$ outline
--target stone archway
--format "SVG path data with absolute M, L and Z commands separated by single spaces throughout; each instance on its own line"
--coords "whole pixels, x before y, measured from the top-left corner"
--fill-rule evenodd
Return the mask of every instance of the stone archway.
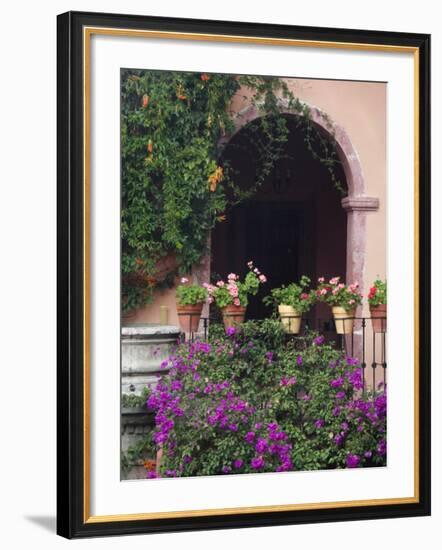
M 347 282 L 359 281 L 363 293 L 364 274 L 366 247 L 366 238 L 367 212 L 377 211 L 379 207 L 379 198 L 366 195 L 365 190 L 365 184 L 361 164 L 357 153 L 345 129 L 334 122 L 322 111 L 317 107 L 304 103 L 309 107 L 311 119 L 321 130 L 329 135 L 335 141 L 338 155 L 343 167 L 346 179 L 348 195 L 340 201 L 347 214 L 346 272 Z M 262 114 L 256 105 L 249 105 L 237 113 L 234 131 L 221 139 L 220 146 L 226 145 L 234 135 L 242 129 L 245 125 L 262 116 Z M 281 99 L 279 103 L 279 109 L 282 114 L 300 116 L 298 112 L 294 112 L 289 108 L 287 100 Z

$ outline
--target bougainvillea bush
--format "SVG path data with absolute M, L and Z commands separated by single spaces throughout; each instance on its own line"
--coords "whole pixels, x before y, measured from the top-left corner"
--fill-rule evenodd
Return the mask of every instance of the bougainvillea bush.
M 178 346 L 175 354 L 162 364 L 170 368 L 149 396 L 147 406 L 155 415 L 155 426 L 149 437 L 154 450 L 162 450 L 159 471 L 148 471 L 148 477 L 165 477 L 343 468 L 382 466 L 386 464 L 386 395 L 382 388 L 373 396 L 362 396 L 362 372 L 355 359 L 346 356 L 326 343 L 322 336 L 311 334 L 291 345 L 286 343 L 284 333 L 278 321 L 267 320 L 258 322 L 247 322 L 239 328 L 229 328 L 226 334 L 221 327 L 212 327 L 209 342 L 184 343 Z

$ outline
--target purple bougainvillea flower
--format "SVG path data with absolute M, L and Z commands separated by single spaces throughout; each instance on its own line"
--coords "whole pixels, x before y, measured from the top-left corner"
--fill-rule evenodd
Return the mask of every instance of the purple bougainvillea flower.
M 233 336 L 236 332 L 236 328 L 234 327 L 228 327 L 226 331 L 226 334 L 229 336 Z
M 339 446 L 342 445 L 342 444 L 344 440 L 344 436 L 342 433 L 340 434 L 335 435 L 334 440 L 335 444 Z
M 180 391 L 182 388 L 182 383 L 178 380 L 173 380 L 171 383 L 171 391 Z
M 295 384 L 296 384 L 296 378 L 294 377 L 286 378 L 288 377 L 283 377 L 280 382 L 280 386 L 291 386 Z
M 150 471 L 148 472 L 147 473 L 147 479 L 154 479 L 159 477 L 158 474 L 154 471 Z
M 313 339 L 313 344 L 318 346 L 323 344 L 325 339 L 324 340 L 324 336 L 321 335 Z
M 223 466 L 222 471 L 225 474 L 229 474 L 231 472 L 231 468 L 228 466 Z
M 347 364 L 355 366 L 359 364 L 359 360 L 356 358 L 354 358 L 347 356 L 346 359 Z
M 325 423 L 326 422 L 322 419 L 317 419 L 314 424 L 317 429 L 319 429 L 323 427 Z
M 337 406 L 333 409 L 332 413 L 334 417 L 339 415 L 341 411 L 341 407 Z
M 269 351 L 268 353 L 267 351 L 265 355 L 269 363 L 272 363 L 273 359 L 273 352 Z
M 344 399 L 345 397 L 345 393 L 344 391 L 340 391 L 336 393 L 336 398 L 340 400 Z
M 185 455 L 183 458 L 183 460 L 184 464 L 188 464 L 192 461 L 192 457 L 188 455 Z
M 346 464 L 348 468 L 357 468 L 360 463 L 360 459 L 359 455 L 355 454 L 348 454 L 346 460 Z
M 252 469 L 259 469 L 263 467 L 265 463 L 264 458 L 261 456 L 259 456 L 252 459 L 250 464 Z
M 248 443 L 252 443 L 254 440 L 255 436 L 255 432 L 251 431 L 245 435 L 245 439 Z
M 301 355 L 298 355 L 296 361 L 297 365 L 300 366 L 302 365 L 303 360 Z
M 254 427 L 256 430 L 260 430 L 262 426 L 262 423 L 258 422 L 260 423 L 256 423 Z
M 381 440 L 377 446 L 377 453 L 382 456 L 386 454 L 386 442 L 385 440 Z
M 267 449 L 268 445 L 267 440 L 263 439 L 264 438 L 259 438 L 255 446 L 255 448 L 256 452 L 260 454 L 265 452 Z
M 365 452 L 364 453 L 364 457 L 368 459 L 370 459 L 372 456 L 372 451 L 367 451 Z
M 344 382 L 344 378 L 341 376 L 337 378 L 330 381 L 330 386 L 333 388 L 339 388 L 343 386 Z
M 242 459 L 236 459 L 233 463 L 234 468 L 236 469 L 240 469 L 243 465 L 244 463 Z
M 362 380 L 363 373 L 362 375 L 362 369 L 359 368 L 350 373 L 347 373 L 347 376 L 348 380 L 353 387 L 353 389 L 358 390 L 362 389 L 363 385 Z

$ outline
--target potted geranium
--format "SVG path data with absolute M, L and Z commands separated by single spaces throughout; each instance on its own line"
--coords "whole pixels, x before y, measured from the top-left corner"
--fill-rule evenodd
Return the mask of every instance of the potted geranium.
M 378 279 L 374 281 L 373 285 L 370 289 L 368 296 L 372 326 L 375 333 L 383 332 L 387 332 L 387 282 Z
M 181 284 L 177 286 L 176 291 L 177 312 L 181 328 L 184 332 L 189 333 L 197 331 L 199 324 L 203 305 L 207 298 L 207 290 L 202 286 L 194 284 L 188 284 L 189 280 L 184 276 L 181 280 Z
M 252 261 L 248 262 L 249 271 L 242 282 L 239 280 L 239 276 L 234 273 L 229 274 L 226 281 L 220 280 L 214 285 L 205 285 L 209 295 L 209 303 L 214 302 L 220 309 L 222 313 L 224 325 L 226 329 L 244 322 L 246 309 L 248 302 L 249 295 L 256 295 L 260 284 L 267 281 L 265 275 L 260 272 L 258 268 L 254 267 Z
M 317 300 L 326 303 L 331 306 L 335 322 L 336 330 L 337 334 L 348 334 L 353 332 L 354 320 L 356 307 L 362 303 L 362 297 L 359 288 L 359 283 L 355 282 L 349 285 L 340 282 L 340 277 L 334 277 L 327 283 L 322 276 L 318 281 L 318 286 L 316 290 L 316 294 Z
M 283 327 L 287 333 L 294 334 L 298 334 L 301 326 L 302 315 L 310 309 L 313 303 L 315 298 L 313 293 L 307 291 L 307 288 L 311 281 L 308 277 L 303 275 L 298 283 L 293 282 L 286 286 L 284 285 L 278 288 L 272 289 L 271 295 L 264 298 L 263 302 L 268 305 L 273 304 L 277 306 Z

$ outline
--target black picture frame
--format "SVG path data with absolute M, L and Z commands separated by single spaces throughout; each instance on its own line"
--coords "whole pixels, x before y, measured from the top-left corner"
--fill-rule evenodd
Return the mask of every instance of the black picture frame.
M 416 516 L 430 515 L 430 232 L 430 36 L 426 34 L 402 33 L 185 19 L 95 13 L 69 12 L 58 16 L 57 67 L 57 113 L 57 178 L 58 182 L 57 261 L 58 280 L 57 293 L 58 308 L 57 321 L 58 362 L 57 391 L 57 531 L 60 536 L 70 538 L 210 529 L 215 529 Z M 84 371 L 85 348 L 89 345 L 85 334 L 84 239 L 85 222 L 84 209 L 83 163 L 84 129 L 83 117 L 84 97 L 84 27 L 98 27 L 256 37 L 408 47 L 415 49 L 419 62 L 418 89 L 419 138 L 418 142 L 419 158 L 418 179 L 419 183 L 418 268 L 420 282 L 417 295 L 419 306 L 418 394 L 417 398 L 419 438 L 418 461 L 418 497 L 415 502 L 407 503 L 286 511 L 216 514 L 197 517 L 171 517 L 96 521 L 88 517 L 85 489 L 85 425 L 84 402 L 89 398 Z

